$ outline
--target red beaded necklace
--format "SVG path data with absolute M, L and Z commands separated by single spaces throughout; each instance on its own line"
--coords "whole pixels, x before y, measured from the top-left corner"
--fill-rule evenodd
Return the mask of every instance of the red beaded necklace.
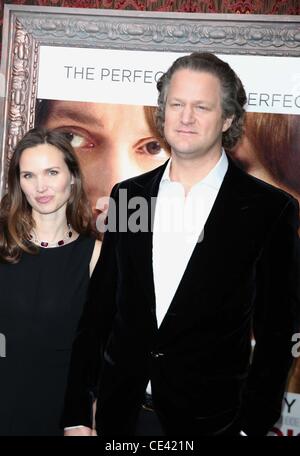
M 65 245 L 70 239 L 72 237 L 73 233 L 72 229 L 70 224 L 68 224 L 64 239 L 54 242 L 41 241 L 38 237 L 34 231 L 33 234 L 30 234 L 30 241 L 44 248 L 51 247 L 56 247 Z

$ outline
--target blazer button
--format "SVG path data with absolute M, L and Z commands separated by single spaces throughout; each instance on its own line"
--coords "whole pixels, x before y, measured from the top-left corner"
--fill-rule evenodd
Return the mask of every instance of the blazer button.
M 157 359 L 164 356 L 164 353 L 158 352 L 153 352 L 152 350 L 151 355 L 152 357 L 156 359 Z

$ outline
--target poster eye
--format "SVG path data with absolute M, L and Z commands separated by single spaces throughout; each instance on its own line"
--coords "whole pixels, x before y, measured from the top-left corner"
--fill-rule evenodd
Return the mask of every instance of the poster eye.
M 160 153 L 161 149 L 162 149 L 160 143 L 157 141 L 150 141 L 145 144 L 144 147 L 147 152 L 152 155 L 156 155 Z
M 82 136 L 76 133 L 72 132 L 66 132 L 65 134 L 71 144 L 74 148 L 83 147 L 85 140 Z

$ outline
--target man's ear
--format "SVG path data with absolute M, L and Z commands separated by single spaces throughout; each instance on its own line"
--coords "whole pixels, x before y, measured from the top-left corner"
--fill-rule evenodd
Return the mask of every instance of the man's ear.
M 226 118 L 224 121 L 222 131 L 222 132 L 226 132 L 230 127 L 233 121 L 234 117 L 235 116 L 233 116 Z

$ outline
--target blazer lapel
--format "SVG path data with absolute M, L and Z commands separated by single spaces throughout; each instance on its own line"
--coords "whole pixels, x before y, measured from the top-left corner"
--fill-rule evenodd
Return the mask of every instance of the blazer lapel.
M 152 256 L 153 238 L 153 227 L 155 207 L 160 181 L 167 164 L 167 162 L 162 166 L 160 167 L 152 174 L 150 178 L 143 183 L 138 180 L 133 182 L 133 186 L 132 195 L 142 197 L 147 205 L 148 218 L 147 231 L 145 232 L 130 233 L 129 237 L 132 241 L 130 247 L 130 253 L 137 272 L 138 278 L 144 285 L 145 293 L 155 316 L 155 294 L 153 274 Z

